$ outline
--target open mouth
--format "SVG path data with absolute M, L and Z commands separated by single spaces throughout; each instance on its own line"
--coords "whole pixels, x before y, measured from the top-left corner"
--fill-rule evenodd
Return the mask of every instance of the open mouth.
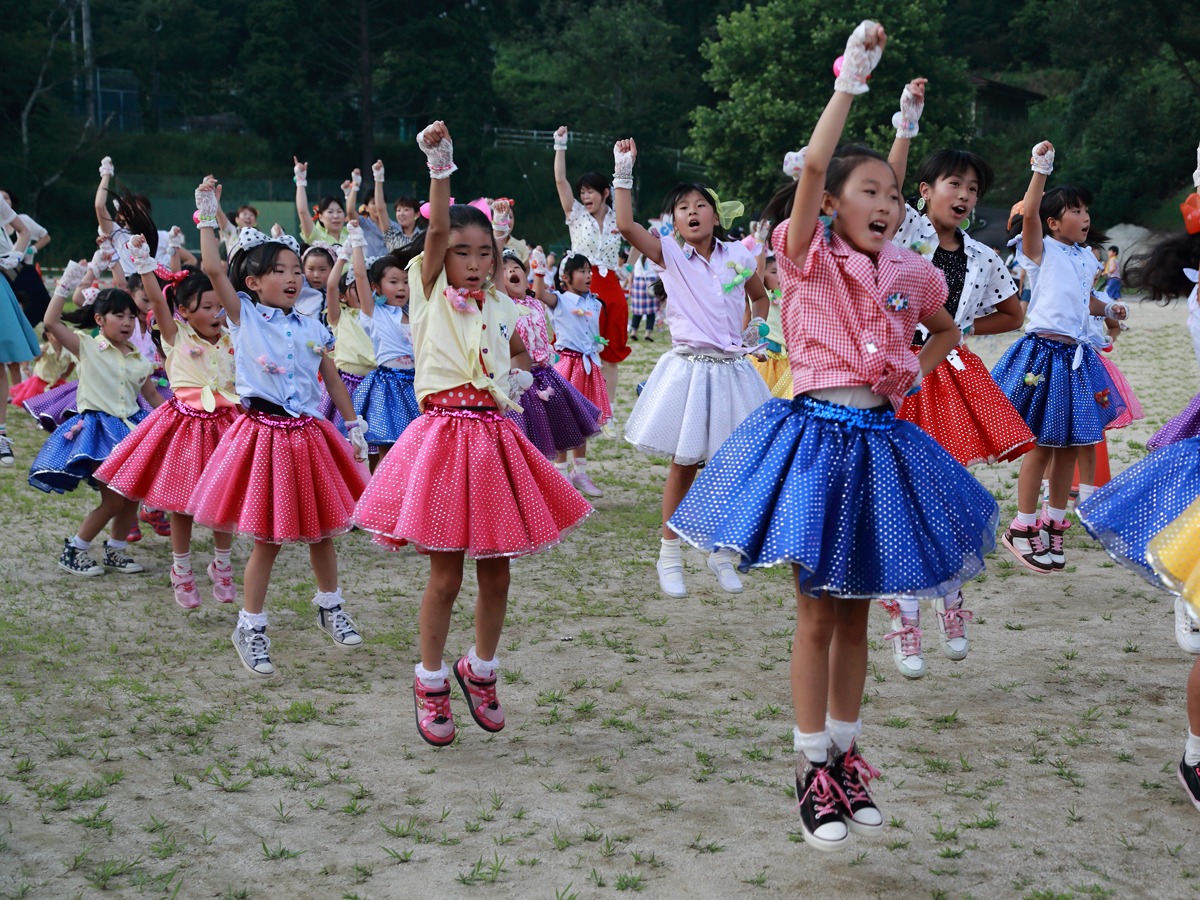
M 967 215 L 968 211 L 967 207 L 963 205 L 955 205 L 950 208 L 956 218 L 963 218 Z
M 514 285 L 519 285 L 521 282 L 520 276 L 515 273 L 509 275 L 508 282 Z
M 886 234 L 887 228 L 887 222 L 883 220 L 872 220 L 868 225 L 868 230 L 874 235 L 882 237 Z
M 288 286 L 283 289 L 284 296 L 294 299 L 298 296 L 299 289 L 295 287 Z

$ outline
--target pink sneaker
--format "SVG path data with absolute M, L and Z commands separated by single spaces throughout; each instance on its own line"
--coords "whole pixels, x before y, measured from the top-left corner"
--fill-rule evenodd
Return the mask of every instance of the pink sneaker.
M 418 730 L 422 738 L 428 743 L 434 746 L 447 746 L 455 740 L 455 725 L 450 706 L 450 687 L 448 681 L 442 688 L 427 688 L 418 677 L 414 676 L 414 694 L 415 712 Z
M 486 731 L 494 733 L 502 730 L 505 723 L 504 712 L 496 697 L 496 678 L 494 674 L 489 678 L 483 678 L 475 674 L 471 668 L 467 657 L 463 656 L 455 663 L 454 672 L 468 702 L 471 714 L 477 725 Z
M 901 614 L 899 603 L 893 600 L 879 601 L 891 618 L 892 631 L 884 635 L 884 640 L 891 641 L 893 659 L 897 668 L 904 677 L 911 679 L 923 678 L 927 671 L 922 650 L 922 632 L 919 626 L 919 613 L 912 619 Z
M 966 658 L 969 650 L 969 642 L 965 624 L 973 619 L 973 613 L 963 607 L 962 593 L 959 591 L 949 597 L 939 597 L 934 602 L 934 610 L 937 616 L 942 651 L 949 659 L 958 661 Z
M 189 610 L 197 608 L 201 605 L 201 598 L 196 588 L 194 573 L 190 572 L 181 575 L 175 571 L 174 566 L 171 567 L 170 576 L 174 591 L 175 600 L 180 607 Z
M 603 491 L 591 480 L 586 471 L 573 471 L 570 476 L 570 481 L 582 494 L 592 497 L 598 497 L 603 496 Z
M 213 598 L 220 603 L 233 603 L 237 596 L 237 590 L 233 580 L 233 571 L 231 566 L 219 567 L 215 560 L 209 564 L 207 571 L 208 576 L 213 583 Z

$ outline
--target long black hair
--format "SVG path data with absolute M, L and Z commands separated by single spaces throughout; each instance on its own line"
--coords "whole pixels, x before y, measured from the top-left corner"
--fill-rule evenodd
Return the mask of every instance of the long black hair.
M 111 217 L 132 235 L 140 234 L 144 236 L 152 259 L 157 255 L 159 239 L 158 228 L 151 215 L 151 202 L 146 196 L 134 193 L 126 186 L 122 185 L 116 197 L 111 198 Z
M 126 312 L 130 312 L 136 317 L 141 315 L 133 298 L 128 292 L 118 288 L 108 288 L 100 291 L 93 303 L 61 316 L 63 321 L 84 329 L 96 327 L 95 317 Z
M 1182 272 L 1183 268 L 1200 268 L 1200 234 L 1190 234 L 1183 232 L 1169 237 L 1159 242 L 1149 249 L 1135 254 L 1124 266 L 1124 282 L 1130 289 L 1146 291 L 1153 300 L 1163 302 L 1189 294 L 1195 284 Z

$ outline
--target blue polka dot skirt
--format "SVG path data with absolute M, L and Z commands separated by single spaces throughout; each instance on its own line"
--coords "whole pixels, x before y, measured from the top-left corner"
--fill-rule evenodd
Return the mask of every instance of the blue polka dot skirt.
M 703 549 L 730 548 L 741 554 L 740 570 L 790 563 L 799 567 L 799 587 L 806 594 L 817 597 L 823 592 L 847 598 L 947 596 L 984 569 L 983 556 L 994 548 L 999 509 L 991 494 L 919 427 L 896 418 L 890 410 L 859 410 L 802 396 L 790 401 L 773 398 L 749 416 L 712 458 L 669 521 L 669 526 L 692 544 Z
M 1147 561 L 1146 549 L 1151 539 L 1182 514 L 1200 495 L 1200 436 L 1167 446 L 1152 453 L 1099 489 L 1078 510 L 1079 517 L 1089 533 L 1098 540 L 1113 559 L 1160 588 L 1164 586 Z
M 414 370 L 380 366 L 364 377 L 352 394 L 352 401 L 356 415 L 367 420 L 368 428 L 365 437 L 370 445 L 388 445 L 396 443 L 409 424 L 420 415 L 414 391 Z
M 47 438 L 32 464 L 28 481 L 30 485 L 48 493 L 52 491 L 62 493 L 75 490 L 84 478 L 97 490 L 101 485 L 92 478 L 93 473 L 121 441 L 130 434 L 130 429 L 123 420 L 101 411 L 87 411 L 67 419 Z M 135 425 L 147 417 L 147 412 L 140 409 L 127 420 Z
M 1085 344 L 1072 344 L 1027 334 L 1010 347 L 992 370 L 992 376 L 1028 425 L 1039 445 L 1054 447 L 1078 446 L 1099 443 L 1103 438 L 1104 428 L 1125 410 L 1125 404 L 1095 349 Z

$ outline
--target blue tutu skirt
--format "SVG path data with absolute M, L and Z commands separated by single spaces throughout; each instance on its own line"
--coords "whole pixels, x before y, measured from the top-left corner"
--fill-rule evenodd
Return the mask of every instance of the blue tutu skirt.
M 1076 345 L 1027 334 L 1013 344 L 992 370 L 992 376 L 1033 432 L 1037 444 L 1050 447 L 1082 446 L 1099 443 L 1104 438 L 1104 429 L 1125 410 L 1125 404 L 1096 351 L 1087 344 Z M 1078 355 L 1079 366 L 1073 365 Z
M 43 491 L 63 493 L 74 490 L 85 478 L 93 488 L 102 486 L 92 478 L 92 474 L 109 455 L 119 442 L 130 434 L 131 429 L 121 419 L 101 411 L 87 411 L 70 418 L 57 428 L 46 440 L 30 468 L 29 484 Z M 148 413 L 140 409 L 127 420 L 135 425 L 146 418 Z
M 367 375 L 353 392 L 352 399 L 357 417 L 366 419 L 369 428 L 364 437 L 370 445 L 388 445 L 396 443 L 408 425 L 421 414 L 414 394 L 414 370 L 379 366 Z
M 890 410 L 859 410 L 802 396 L 790 401 L 771 399 L 750 415 L 714 455 L 669 521 L 670 528 L 701 549 L 731 548 L 741 554 L 740 570 L 790 563 L 799 567 L 799 589 L 809 596 L 825 592 L 843 598 L 934 597 L 949 595 L 984 569 L 983 556 L 994 548 L 999 509 L 991 494 L 927 434 L 915 425 L 896 418 Z
M 1200 496 L 1200 436 L 1169 445 L 1152 453 L 1099 489 L 1079 507 L 1078 514 L 1084 526 L 1114 560 L 1135 572 L 1157 587 L 1165 587 L 1147 561 L 1146 548 L 1150 541 Z
M 39 342 L 7 278 L 0 273 L 0 363 L 13 363 L 29 361 L 38 357 L 41 353 Z

